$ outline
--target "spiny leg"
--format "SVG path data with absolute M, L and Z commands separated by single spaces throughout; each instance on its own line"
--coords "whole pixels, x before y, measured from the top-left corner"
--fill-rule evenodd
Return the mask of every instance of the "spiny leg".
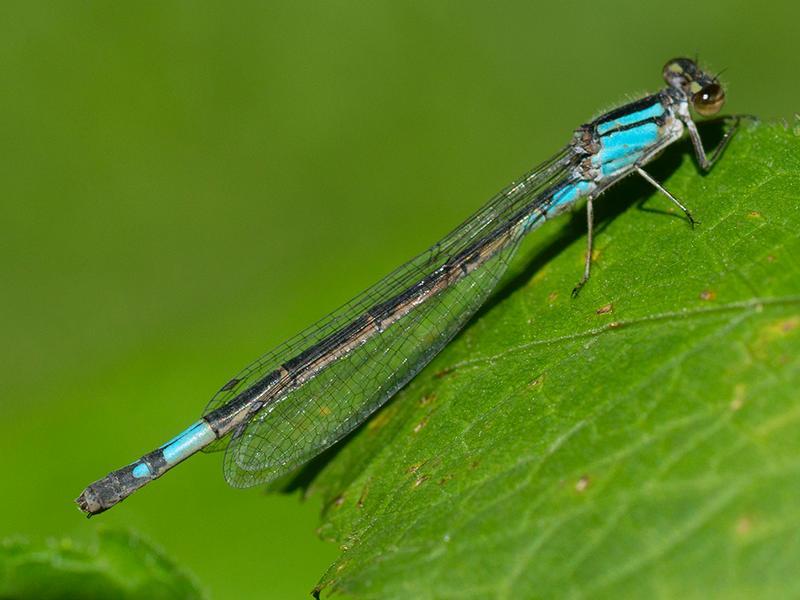
M 651 176 L 641 168 L 637 166 L 635 168 L 637 173 L 668 198 L 684 212 L 692 227 L 696 224 L 696 222 L 687 208 L 673 195 L 667 190 Z
M 587 250 L 583 277 L 573 289 L 571 294 L 572 298 L 576 298 L 582 288 L 586 283 L 590 277 L 591 263 L 593 251 L 593 223 L 594 219 L 593 214 L 593 197 L 589 194 L 586 205 L 587 223 Z

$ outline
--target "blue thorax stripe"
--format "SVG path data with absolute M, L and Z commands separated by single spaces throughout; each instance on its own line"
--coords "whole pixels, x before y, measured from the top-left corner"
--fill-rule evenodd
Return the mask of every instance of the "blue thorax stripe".
M 602 176 L 608 176 L 639 161 L 647 152 L 651 148 L 659 142 L 659 129 L 657 124 L 651 121 L 645 121 L 639 125 L 635 125 L 627 129 L 612 132 L 600 138 L 600 151 L 591 158 L 593 166 L 600 166 Z
M 602 135 L 614 129 L 620 128 L 660 117 L 664 114 L 665 108 L 657 96 L 651 104 L 638 110 L 621 115 L 606 121 L 602 122 L 597 125 L 597 134 Z

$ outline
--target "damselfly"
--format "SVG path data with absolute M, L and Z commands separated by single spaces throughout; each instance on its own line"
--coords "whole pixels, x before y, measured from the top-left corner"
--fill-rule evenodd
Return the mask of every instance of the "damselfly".
M 662 72 L 668 87 L 607 113 L 577 129 L 569 145 L 501 192 L 437 244 L 396 270 L 338 310 L 248 366 L 221 388 L 206 406 L 202 418 L 163 446 L 88 486 L 76 501 L 82 510 L 92 515 L 106 510 L 198 451 L 225 450 L 224 474 L 231 486 L 246 487 L 270 481 L 306 462 L 351 432 L 426 365 L 448 342 L 492 292 L 524 235 L 585 197 L 589 243 L 583 276 L 573 291 L 575 296 L 590 276 L 593 236 L 593 202 L 601 193 L 627 175 L 637 173 L 682 210 L 691 224 L 695 224 L 687 208 L 642 168 L 687 130 L 701 169 L 709 170 L 734 134 L 739 122 L 737 117 L 708 158 L 689 109 L 704 117 L 718 113 L 725 100 L 723 86 L 689 58 L 669 60 Z

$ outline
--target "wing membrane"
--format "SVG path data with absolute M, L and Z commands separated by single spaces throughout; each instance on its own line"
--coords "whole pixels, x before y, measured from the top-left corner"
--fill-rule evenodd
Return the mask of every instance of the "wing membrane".
M 345 357 L 331 364 L 302 386 L 290 392 L 258 413 L 232 441 L 225 456 L 225 473 L 227 481 L 237 487 L 245 487 L 271 480 L 301 464 L 345 436 L 416 374 L 447 343 L 484 301 L 502 274 L 515 249 L 520 237 L 518 233 L 507 245 L 483 266 L 418 307 L 380 334 L 372 337 Z
M 225 460 L 226 479 L 234 486 L 249 486 L 275 478 L 313 456 L 348 433 L 423 367 L 448 341 L 483 302 L 504 271 L 523 233 L 518 227 L 513 234 L 504 237 L 501 246 L 490 259 L 446 289 L 415 306 L 401 318 L 298 386 L 271 400 L 231 437 L 220 440 L 209 447 L 211 451 L 225 448 L 230 443 Z M 229 402 L 281 367 L 320 343 L 342 336 L 364 315 L 402 295 L 404 291 L 421 284 L 494 231 L 519 218 L 526 207 L 555 185 L 570 178 L 574 158 L 568 147 L 504 190 L 461 225 L 432 247 L 396 270 L 330 315 L 252 363 L 221 389 L 206 406 L 205 415 Z

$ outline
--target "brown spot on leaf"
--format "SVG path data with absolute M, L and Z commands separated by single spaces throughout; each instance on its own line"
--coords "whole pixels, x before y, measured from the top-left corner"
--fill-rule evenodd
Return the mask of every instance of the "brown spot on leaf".
M 584 474 L 578 480 L 575 485 L 575 489 L 578 493 L 582 493 L 589 487 L 590 483 L 590 479 L 588 475 Z
M 379 412 L 368 422 L 367 426 L 367 430 L 372 431 L 378 430 L 385 426 L 391 419 L 392 407 L 389 407 Z
M 439 379 L 443 378 L 452 373 L 455 369 L 454 367 L 448 367 L 446 368 L 441 370 L 436 373 L 435 373 L 434 377 L 438 379 Z
M 552 291 L 548 294 L 547 298 L 548 302 L 552 304 L 553 303 L 555 302 L 559 295 L 557 291 Z
M 527 387 L 530 389 L 540 386 L 543 382 L 545 378 L 545 374 L 543 373 L 542 373 L 528 383 Z
M 362 490 L 361 494 L 356 504 L 358 509 L 362 509 L 369 492 L 369 484 L 367 483 Z
M 763 332 L 768 338 L 772 339 L 782 337 L 787 334 L 800 327 L 800 316 L 794 316 L 774 322 L 764 328 Z
M 750 218 L 758 219 L 762 217 L 762 215 L 759 211 L 753 210 L 749 212 L 747 216 Z
M 414 434 L 418 433 L 424 428 L 428 421 L 428 417 L 424 417 L 421 421 L 417 423 L 413 429 Z
M 737 535 L 742 536 L 749 534 L 752 529 L 753 525 L 751 518 L 747 516 L 743 516 L 738 519 L 736 523 L 735 528 Z
M 414 484 L 413 482 L 413 487 L 416 488 L 423 484 L 425 482 L 429 479 L 429 477 L 425 475 L 426 476 L 422 476 L 415 480 Z
M 432 393 L 428 394 L 426 394 L 421 397 L 419 401 L 420 406 L 425 406 L 429 404 L 435 400 L 436 398 L 436 394 Z
M 712 301 L 716 299 L 717 295 L 715 291 L 711 290 L 704 290 L 700 293 L 699 298 L 704 301 Z
M 603 306 L 602 306 L 596 310 L 596 314 L 599 315 L 609 314 L 609 313 L 613 312 L 613 303 L 609 303 Z

